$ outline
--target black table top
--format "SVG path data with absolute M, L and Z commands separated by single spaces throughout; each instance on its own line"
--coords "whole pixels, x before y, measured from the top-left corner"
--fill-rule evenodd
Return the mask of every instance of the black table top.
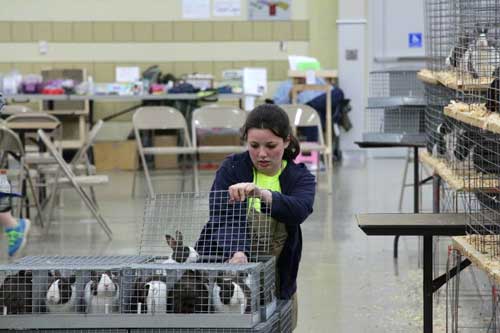
M 361 148 L 381 148 L 404 147 L 425 147 L 427 142 L 423 141 L 407 141 L 403 140 L 398 142 L 368 141 L 356 141 L 355 144 L 356 144 Z
M 467 218 L 466 214 L 449 213 L 437 214 L 424 213 L 418 214 L 400 214 L 396 213 L 392 214 L 375 213 L 373 214 L 360 214 L 356 215 L 358 226 L 368 235 L 393 235 L 416 236 L 426 235 L 439 236 L 454 236 L 465 235 Z

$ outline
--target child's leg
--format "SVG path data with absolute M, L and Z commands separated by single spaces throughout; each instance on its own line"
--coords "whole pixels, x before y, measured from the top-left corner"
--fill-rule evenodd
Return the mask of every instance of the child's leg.
M 31 222 L 27 219 L 22 219 L 17 220 L 13 218 L 10 211 L 0 213 L 0 223 L 4 228 L 6 235 L 8 239 L 8 255 L 11 257 L 18 253 L 25 247 L 30 227 Z

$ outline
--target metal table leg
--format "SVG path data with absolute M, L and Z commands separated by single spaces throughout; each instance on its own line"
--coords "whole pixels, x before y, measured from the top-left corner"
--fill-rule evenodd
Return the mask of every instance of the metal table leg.
M 424 242 L 423 249 L 424 253 L 423 268 L 423 309 L 424 333 L 432 333 L 433 329 L 433 262 L 433 244 L 432 235 L 424 235 Z
M 414 213 L 419 213 L 419 156 L 418 147 L 414 145 L 414 176 L 413 185 L 414 193 L 413 197 L 414 199 Z M 393 256 L 394 258 L 398 258 L 398 249 L 399 235 L 398 235 L 394 237 L 393 250 Z

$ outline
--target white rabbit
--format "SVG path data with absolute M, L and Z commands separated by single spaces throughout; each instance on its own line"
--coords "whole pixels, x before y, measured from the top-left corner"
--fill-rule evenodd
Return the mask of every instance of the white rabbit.
M 156 281 L 151 281 L 145 284 L 145 286 L 147 289 L 146 303 L 147 305 L 147 313 L 166 313 L 166 309 L 167 307 L 166 303 L 167 299 L 167 287 L 166 282 L 154 280 Z
M 92 277 L 85 287 L 84 297 L 88 313 L 110 313 L 119 311 L 119 307 L 120 289 L 118 284 L 114 280 L 115 277 L 109 272 L 102 273 L 99 279 L 96 272 L 92 272 Z
M 56 271 L 53 276 L 50 271 L 48 275 L 52 278 L 46 295 L 46 302 L 47 310 L 52 313 L 70 313 L 75 312 L 78 301 L 78 297 L 75 285 L 76 280 L 75 275 L 68 277 L 62 277 L 60 273 Z

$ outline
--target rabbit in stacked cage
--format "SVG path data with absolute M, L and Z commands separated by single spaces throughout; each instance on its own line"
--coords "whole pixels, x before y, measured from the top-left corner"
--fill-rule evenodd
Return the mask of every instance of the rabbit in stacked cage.
M 476 37 L 474 41 L 467 50 L 464 56 L 467 62 L 467 71 L 472 77 L 476 79 L 480 77 L 490 77 L 496 68 L 500 63 L 500 53 L 489 41 L 487 37 L 488 29 L 484 27 L 476 26 Z
M 165 313 L 167 306 L 167 285 L 163 277 L 157 276 L 150 276 L 148 277 L 138 277 L 135 282 L 134 287 L 134 295 L 132 299 L 132 306 L 131 308 L 132 312 L 145 313 Z
M 216 312 L 233 313 L 238 313 L 243 314 L 251 311 L 251 292 L 249 286 L 249 275 L 227 272 L 220 272 L 215 280 L 212 295 L 214 311 Z
M 180 313 L 206 313 L 210 312 L 210 305 L 209 294 L 208 279 L 203 272 L 194 270 L 187 270 L 168 293 L 167 304 L 167 312 Z
M 487 91 L 487 96 L 486 107 L 489 111 L 494 112 L 500 112 L 499 104 L 500 102 L 500 67 L 497 67 L 494 72 L 493 75 L 494 80 L 493 80 L 491 84 Z
M 76 280 L 75 274 L 68 277 L 63 277 L 59 271 L 55 271 L 53 275 L 50 271 L 49 274 L 50 280 L 46 295 L 46 301 L 47 310 L 52 313 L 68 313 L 75 312 L 77 309 L 79 299 L 77 293 L 75 284 Z
M 7 276 L 0 287 L 0 307 L 4 312 L 6 307 L 7 314 L 23 314 L 32 312 L 32 288 L 33 286 L 32 275 L 31 271 L 22 270 L 15 274 Z
M 183 243 L 183 236 L 181 232 L 177 230 L 174 237 L 168 234 L 165 235 L 166 240 L 168 245 L 172 248 L 173 252 L 170 256 L 164 263 L 193 263 L 197 262 L 199 258 L 199 254 L 193 247 L 189 246 L 185 246 Z
M 117 278 L 115 275 L 108 271 L 98 274 L 94 270 L 91 273 L 91 280 L 87 282 L 84 292 L 84 298 L 87 309 L 87 313 L 107 313 L 118 312 L 119 310 L 120 288 L 117 282 Z

